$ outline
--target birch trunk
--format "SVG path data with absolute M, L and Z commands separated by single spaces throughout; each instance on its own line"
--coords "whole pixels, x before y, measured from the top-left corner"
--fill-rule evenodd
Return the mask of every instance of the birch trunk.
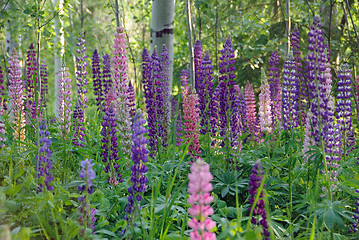
M 152 8 L 151 31 L 151 54 L 156 46 L 160 54 L 160 52 L 164 43 L 166 45 L 169 55 L 170 62 L 169 69 L 169 94 L 173 93 L 172 92 L 173 66 L 173 57 L 174 27 L 175 5 L 175 0 L 152 0 Z
M 65 41 L 64 37 L 63 22 L 61 18 L 64 12 L 63 8 L 64 0 L 54 0 L 53 5 L 55 9 L 59 12 L 59 16 L 55 17 L 54 20 L 54 27 L 56 35 L 55 36 L 54 41 L 54 45 L 56 50 L 54 54 L 54 75 L 55 73 L 54 80 L 55 104 L 54 108 L 55 116 L 58 117 L 57 108 L 58 110 L 58 99 L 57 101 L 58 93 L 58 88 L 59 90 L 58 82 L 59 76 L 58 76 L 62 63 L 62 57 L 64 53 L 64 47 Z
M 12 55 L 11 54 L 12 49 L 16 47 L 15 44 L 14 38 L 12 37 L 11 30 L 10 30 L 12 25 L 11 18 L 9 18 L 5 23 L 5 47 L 6 55 L 8 56 Z M 11 2 L 8 2 L 5 9 L 6 11 L 10 11 L 11 6 Z

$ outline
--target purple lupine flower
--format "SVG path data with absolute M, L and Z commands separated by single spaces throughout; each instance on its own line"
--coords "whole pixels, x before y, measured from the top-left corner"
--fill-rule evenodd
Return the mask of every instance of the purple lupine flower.
M 326 125 L 325 121 L 327 118 L 327 112 L 326 108 L 328 100 L 328 97 L 324 88 L 325 84 L 325 79 L 322 73 L 325 69 L 327 58 L 324 52 L 325 47 L 324 42 L 323 30 L 321 28 L 320 17 L 316 16 L 314 19 L 313 24 L 310 28 L 308 41 L 309 43 L 308 48 L 309 52 L 306 58 L 306 77 L 308 82 L 309 90 L 309 94 L 310 110 L 312 117 L 310 120 L 313 128 L 312 136 L 317 144 L 321 144 L 320 140 L 324 133 L 319 127 L 321 124 L 322 126 Z
M 7 110 L 6 101 L 6 99 L 4 97 L 5 94 L 4 79 L 3 73 L 0 65 L 0 115 L 2 115 L 5 113 L 3 112 Z
M 245 98 L 243 92 L 243 88 L 242 90 L 238 90 L 239 108 L 239 115 L 240 123 L 239 121 L 240 127 L 240 133 L 241 135 L 245 134 L 248 130 L 247 121 L 247 116 L 246 103 Z
M 341 134 L 341 152 L 345 154 L 345 152 L 351 151 L 355 143 L 354 132 L 354 128 L 352 122 L 352 103 L 351 99 L 352 95 L 351 82 L 351 72 L 348 64 L 342 64 L 341 68 L 338 75 L 339 80 L 337 84 L 337 100 L 336 113 L 337 121 L 340 127 L 339 129 Z
M 355 212 L 353 218 L 354 218 L 354 222 L 353 222 L 351 227 L 349 231 L 349 233 L 357 233 L 359 230 L 359 197 L 356 198 L 355 206 L 356 204 Z M 355 193 L 359 194 L 359 189 L 356 189 Z M 359 164 L 359 160 L 357 163 Z
M 194 70 L 195 88 L 197 93 L 199 93 L 200 89 L 201 84 L 202 86 L 202 82 L 204 79 L 199 75 L 201 75 L 202 55 L 202 46 L 200 41 L 198 40 L 196 40 L 194 46 Z
M 115 104 L 115 109 L 118 123 L 120 146 L 123 153 L 123 156 L 127 157 L 131 154 L 130 150 L 131 144 L 131 128 L 130 113 L 128 91 L 128 82 L 129 82 L 127 73 L 128 69 L 127 64 L 127 54 L 126 35 L 123 27 L 118 27 L 114 34 L 113 55 L 113 87 L 116 99 Z
M 110 90 L 112 87 L 111 67 L 111 59 L 109 55 L 107 54 L 106 53 L 103 57 L 103 61 L 102 78 L 102 95 L 104 99 L 107 99 L 107 96 L 110 91 Z M 104 109 L 103 107 L 103 111 L 107 111 Z
M 253 207 L 253 216 L 251 220 L 251 223 L 259 226 L 262 226 L 263 230 L 262 235 L 264 240 L 269 240 L 270 233 L 268 230 L 267 218 L 263 196 L 263 191 L 261 191 L 260 196 L 256 204 L 256 206 L 253 206 L 257 193 L 258 189 L 260 186 L 263 179 L 264 171 L 262 166 L 259 160 L 258 160 L 252 169 L 252 173 L 250 176 L 250 180 L 249 185 L 251 186 L 249 190 L 250 197 L 249 200 L 249 204 L 251 204 L 250 211 Z
M 85 135 L 84 130 L 85 132 L 84 123 L 84 116 L 82 108 L 80 105 L 79 101 L 75 106 L 75 110 L 73 112 L 73 129 L 74 135 L 72 141 L 73 145 L 79 147 L 85 147 L 84 142 L 85 141 L 84 138 Z
M 38 91 L 40 88 L 38 80 L 37 72 L 36 51 L 34 50 L 34 46 L 32 42 L 27 52 L 26 67 L 26 82 L 25 80 L 26 86 L 25 86 L 27 96 L 26 99 L 25 105 L 28 112 L 25 114 L 29 114 L 29 116 L 27 116 L 27 121 L 32 122 L 33 122 L 37 119 L 37 115 L 39 115 L 38 118 L 40 119 L 41 114 L 37 112 L 40 110 L 40 96 L 38 96 L 37 101 L 36 103 L 36 95 L 35 91 Z M 35 89 L 35 88 L 35 83 L 37 87 L 37 89 Z M 34 126 L 34 123 L 32 123 L 32 126 Z
M 58 77 L 59 75 L 58 82 L 58 110 L 57 108 L 58 114 L 58 120 L 59 128 L 61 136 L 65 139 L 68 139 L 68 135 L 70 131 L 71 127 L 71 120 L 72 110 L 71 83 L 71 78 L 69 78 L 70 75 L 68 71 L 68 68 L 64 67 L 62 67 L 59 72 Z
M 200 71 L 196 81 L 198 89 L 197 92 L 199 96 L 199 103 L 200 115 L 201 119 L 200 126 L 201 126 L 200 133 L 204 135 L 210 133 L 210 137 L 214 137 L 217 130 L 218 116 L 218 103 L 216 97 L 217 97 L 213 89 L 213 67 L 209 55 L 208 51 L 204 56 L 200 65 Z
M 102 143 L 102 161 L 107 164 L 103 170 L 110 175 L 106 180 L 111 184 L 116 185 L 124 180 L 121 179 L 122 175 L 119 171 L 120 164 L 117 163 L 119 159 L 118 151 L 117 132 L 116 128 L 117 124 L 116 113 L 112 105 L 107 109 L 103 118 L 102 126 L 103 126 L 101 133 L 102 137 L 101 141 Z
M 220 145 L 227 148 L 234 147 L 238 145 L 238 138 L 239 130 L 238 117 L 238 113 L 239 101 L 234 87 L 235 83 L 235 76 L 234 72 L 236 69 L 234 66 L 235 61 L 234 58 L 234 50 L 232 46 L 230 35 L 226 40 L 221 51 L 222 56 L 220 58 L 221 62 L 219 65 L 220 70 L 219 85 L 219 94 L 218 98 L 219 104 L 219 123 L 220 121 L 219 129 L 219 133 L 223 140 Z
M 260 86 L 261 91 L 259 95 L 259 107 L 258 112 L 260 124 L 260 128 L 259 131 L 264 132 L 269 134 L 273 131 L 272 124 L 272 113 L 271 109 L 272 103 L 271 98 L 270 87 L 264 70 L 262 67 L 261 72 L 261 88 Z
M 6 140 L 5 132 L 6 134 L 5 130 L 5 126 L 3 121 L 1 119 L 0 121 L 0 150 L 1 154 L 3 151 L 1 151 L 4 147 L 5 149 L 5 143 L 7 139 Z M 1 113 L 0 116 L 2 115 Z
M 177 100 L 173 97 L 172 100 L 172 118 L 175 119 L 176 129 L 176 144 L 177 146 L 181 146 L 183 139 L 182 140 L 183 132 L 182 134 L 183 128 L 183 124 L 181 115 L 181 111 L 179 108 Z
M 41 60 L 40 69 L 40 73 L 41 91 L 41 97 L 40 101 L 42 105 L 45 109 L 47 108 L 47 104 L 49 100 L 48 99 L 48 79 L 47 66 L 45 61 L 43 60 Z
M 126 221 L 133 220 L 133 213 L 137 204 L 138 209 L 141 209 L 140 202 L 147 187 L 146 184 L 148 180 L 145 175 L 148 170 L 147 166 L 145 164 L 148 160 L 148 151 L 146 146 L 148 142 L 144 135 L 149 131 L 143 126 L 146 122 L 142 117 L 140 109 L 136 114 L 134 118 L 133 129 L 133 133 L 132 137 L 133 143 L 131 150 L 132 150 L 132 158 L 133 164 L 131 167 L 132 174 L 131 178 L 132 186 L 128 190 L 129 195 L 128 198 L 128 204 L 125 210 L 126 214 L 125 219 Z
M 274 51 L 276 52 L 273 52 L 270 58 L 269 63 L 270 66 L 268 75 L 269 75 L 268 81 L 270 85 L 270 86 L 272 105 L 271 109 L 272 109 L 273 124 L 274 128 L 281 120 L 281 85 L 279 79 L 279 67 L 278 69 L 279 62 L 279 58 L 278 51 Z
M 86 238 L 86 229 L 89 228 L 93 230 L 93 234 L 96 227 L 95 223 L 97 219 L 96 219 L 95 215 L 98 211 L 94 208 L 90 207 L 88 197 L 88 195 L 93 193 L 94 190 L 93 185 L 93 181 L 96 177 L 95 172 L 93 169 L 94 163 L 91 163 L 91 159 L 86 159 L 81 162 L 81 169 L 79 177 L 85 181 L 85 184 L 78 186 L 78 191 L 83 194 L 77 199 L 81 203 L 78 210 L 80 214 L 79 223 L 83 228 L 79 230 L 79 235 Z
M 20 65 L 17 53 L 14 48 L 10 57 L 9 64 L 9 92 L 11 111 L 14 117 L 14 139 L 24 141 L 25 137 L 25 129 L 23 128 L 25 125 L 24 103 L 24 87 L 23 82 L 21 79 L 21 74 Z
M 298 127 L 298 85 L 296 71 L 296 63 L 294 60 L 292 55 L 289 55 L 286 60 L 284 64 L 283 80 L 282 95 L 282 114 L 283 122 L 282 120 L 284 130 L 287 130 Z
M 86 94 L 88 92 L 86 88 L 87 86 L 87 73 L 86 69 L 87 65 L 87 60 L 86 62 L 87 57 L 86 53 L 87 49 L 85 46 L 86 42 L 87 41 L 83 39 L 84 35 L 83 35 L 77 40 L 79 41 L 76 45 L 80 48 L 76 50 L 77 55 L 76 56 L 76 77 L 77 81 L 76 82 L 78 94 L 78 100 L 79 104 L 83 111 L 87 108 L 88 100 Z
M 296 76 L 298 84 L 299 95 L 300 97 L 298 100 L 298 109 L 299 109 L 298 113 L 300 122 L 302 126 L 305 124 L 306 112 L 308 109 L 308 103 L 309 99 L 308 92 L 308 84 L 302 73 L 303 69 L 302 68 L 302 61 L 300 47 L 300 35 L 296 24 L 292 33 L 291 42 L 291 46 L 293 50 L 293 54 L 295 63 L 296 71 Z
M 104 99 L 103 92 L 102 79 L 100 67 L 100 61 L 97 49 L 95 49 L 92 58 L 92 69 L 93 79 L 94 95 L 96 96 L 95 101 L 96 101 L 96 105 L 98 108 L 99 111 Z
M 37 178 L 44 177 L 44 182 L 45 186 L 41 182 L 37 190 L 37 193 L 41 192 L 45 187 L 46 186 L 46 189 L 51 191 L 55 188 L 49 184 L 53 181 L 54 178 L 52 177 L 50 172 L 53 167 L 53 164 L 51 159 L 52 153 L 50 147 L 52 143 L 50 139 L 49 140 L 50 133 L 46 130 L 47 126 L 43 123 L 39 125 L 40 132 L 39 130 L 39 142 L 35 142 L 35 145 L 39 146 L 38 153 L 37 151 L 36 158 L 37 162 L 36 164 Z
M 190 74 L 188 69 L 184 69 L 181 71 L 180 80 L 182 89 L 183 88 L 187 88 L 189 83 L 188 80 L 190 78 Z
M 135 93 L 134 88 L 132 85 L 131 81 L 129 81 L 128 94 L 128 105 L 129 103 L 128 107 L 130 108 L 130 115 L 132 119 L 134 118 L 136 106 L 136 97 Z

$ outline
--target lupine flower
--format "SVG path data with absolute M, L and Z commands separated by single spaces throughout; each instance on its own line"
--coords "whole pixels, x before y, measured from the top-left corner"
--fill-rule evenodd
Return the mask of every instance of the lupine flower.
M 185 138 L 187 139 L 186 141 L 187 145 L 190 141 L 191 143 L 188 148 L 189 153 L 191 157 L 196 158 L 201 153 L 199 139 L 198 129 L 199 119 L 198 98 L 197 94 L 192 92 L 192 88 L 190 85 L 187 89 L 183 89 L 182 93 L 183 99 L 183 111 L 185 123 L 184 122 L 185 127 L 184 131 L 186 132 Z
M 353 222 L 351 227 L 349 231 L 349 233 L 357 233 L 359 229 L 359 197 L 357 197 L 356 200 L 355 205 L 356 205 L 355 209 L 355 213 L 353 219 L 354 217 L 354 222 Z M 359 189 L 356 189 L 355 193 L 359 194 Z M 357 161 L 357 164 L 359 164 L 359 161 Z M 356 159 L 359 160 L 359 158 Z
M 314 19 L 313 24 L 310 28 L 311 29 L 308 34 L 309 38 L 308 39 L 309 44 L 308 47 L 309 52 L 306 58 L 306 77 L 308 80 L 309 92 L 310 110 L 312 114 L 311 123 L 313 127 L 313 132 L 311 133 L 317 145 L 321 144 L 320 140 L 324 133 L 319 127 L 320 125 L 324 126 L 326 124 L 324 120 L 327 119 L 326 112 L 327 112 L 326 108 L 328 100 L 328 96 L 326 96 L 326 92 L 324 88 L 326 81 L 322 73 L 325 69 L 325 65 L 327 61 L 327 57 L 324 51 L 325 47 L 324 42 L 323 30 L 321 28 L 320 17 L 316 16 Z
M 273 125 L 276 126 L 281 120 L 281 85 L 279 79 L 279 67 L 278 69 L 279 62 L 279 58 L 278 51 L 276 51 L 272 53 L 269 63 L 270 66 L 269 71 L 269 77 L 268 81 L 270 86 L 272 105 L 271 110 L 272 108 Z
M 10 57 L 9 64 L 9 88 L 10 106 L 12 107 L 11 111 L 14 116 L 14 123 L 13 127 L 14 131 L 14 139 L 24 141 L 25 135 L 25 129 L 23 128 L 25 125 L 24 102 L 24 87 L 23 82 L 21 79 L 21 74 L 20 65 L 17 54 L 14 48 Z
M 194 46 L 194 72 L 195 78 L 194 76 L 195 82 L 195 88 L 197 93 L 201 92 L 200 91 L 200 87 L 202 84 L 203 79 L 202 78 L 200 75 L 201 75 L 202 55 L 202 46 L 200 41 L 198 40 L 196 40 Z
M 6 99 L 4 97 L 5 94 L 4 79 L 3 73 L 0 65 L 0 115 L 3 115 L 5 110 L 7 110 L 6 103 Z
M 172 118 L 176 118 L 175 122 L 176 126 L 176 144 L 177 146 L 181 146 L 183 139 L 182 141 L 183 132 L 182 134 L 183 128 L 183 124 L 181 114 L 181 110 L 179 109 L 177 100 L 173 97 L 172 100 Z M 178 110 L 177 108 L 178 106 Z
M 115 107 L 117 117 L 119 133 L 119 138 L 121 145 L 121 149 L 125 156 L 130 156 L 131 152 L 130 150 L 131 144 L 131 130 L 130 111 L 129 104 L 128 81 L 129 83 L 127 72 L 128 69 L 127 64 L 127 52 L 126 37 L 123 27 L 118 27 L 116 33 L 114 34 L 113 55 L 113 86 L 115 93 L 116 98 Z
M 128 94 L 128 103 L 129 103 L 128 107 L 130 110 L 130 115 L 132 119 L 134 118 L 136 106 L 136 97 L 135 93 L 134 88 L 132 85 L 131 81 L 129 81 Z
M 216 223 L 208 217 L 214 213 L 213 208 L 211 208 L 209 204 L 213 201 L 213 196 L 211 196 L 212 184 L 209 182 L 214 178 L 210 172 L 209 165 L 204 163 L 202 159 L 198 158 L 196 162 L 191 165 L 191 173 L 188 175 L 189 179 L 189 186 L 188 191 L 190 195 L 187 201 L 191 206 L 188 211 L 192 217 L 190 221 L 188 222 L 188 226 L 192 228 L 190 235 L 190 240 L 216 240 L 216 234 L 211 232 L 216 226 Z
M 272 107 L 270 88 L 268 81 L 263 68 L 261 70 L 261 85 L 260 90 L 261 88 L 261 92 L 259 95 L 259 110 L 258 112 L 260 120 L 260 131 L 262 132 L 271 133 L 273 129 L 272 128 L 272 116 L 271 105 Z
M 245 87 L 245 92 L 244 96 L 246 105 L 247 115 L 246 113 L 247 118 L 247 122 L 248 128 L 249 133 L 254 134 L 255 132 L 256 111 L 255 104 L 255 98 L 253 89 L 253 85 L 248 82 L 250 81 L 247 81 L 247 83 Z
M 248 131 L 247 120 L 247 116 L 246 103 L 245 98 L 243 93 L 243 89 L 241 90 L 238 89 L 239 108 L 239 116 L 240 132 L 241 135 L 247 132 Z
M 41 97 L 40 101 L 42 105 L 45 109 L 47 108 L 48 98 L 48 79 L 47 66 L 45 61 L 43 60 L 41 60 L 40 71 L 41 93 Z
M 25 83 L 26 83 L 25 87 L 27 96 L 26 95 L 26 100 L 25 105 L 27 110 L 29 114 L 29 116 L 27 116 L 27 121 L 29 121 L 33 122 L 37 119 L 37 115 L 39 115 L 38 117 L 40 120 L 40 113 L 37 112 L 40 110 L 40 96 L 38 96 L 36 100 L 36 93 L 34 93 L 40 89 L 40 82 L 38 81 L 37 68 L 36 55 L 36 51 L 34 50 L 34 46 L 32 43 L 27 51 L 26 68 L 26 79 Z M 37 89 L 35 89 L 35 84 L 36 82 Z M 34 126 L 34 124 L 31 125 Z
M 163 103 L 164 119 L 162 124 L 164 127 L 164 141 L 163 143 L 165 147 L 166 143 L 167 138 L 168 140 L 169 133 L 170 127 L 169 129 L 169 124 L 171 117 L 170 97 L 169 86 L 169 66 L 170 62 L 168 52 L 165 44 L 163 44 L 162 51 L 160 55 L 160 71 L 162 83 L 159 85 L 157 82 L 157 93 L 160 86 L 161 85 L 162 85 L 161 89 L 163 96 Z M 161 119 L 160 117 L 159 120 Z
M 103 92 L 104 94 L 102 83 L 102 79 L 100 67 L 100 61 L 97 49 L 95 49 L 92 58 L 92 67 L 93 81 L 94 93 L 96 97 L 95 100 L 99 111 L 101 105 L 102 105 L 104 99 Z
M 199 102 L 200 116 L 201 120 L 200 127 L 201 125 L 200 133 L 204 135 L 210 133 L 213 138 L 217 131 L 218 115 L 218 106 L 217 97 L 214 92 L 213 87 L 213 72 L 212 68 L 213 68 L 208 51 L 204 56 L 201 63 L 200 68 L 200 72 L 196 78 L 196 82 L 198 87 Z
M 293 55 L 289 55 L 286 60 L 284 64 L 283 84 L 282 93 L 282 114 L 283 122 L 282 120 L 284 130 L 287 130 L 298 127 L 298 85 L 296 75 L 296 63 L 293 59 Z
M 253 207 L 253 215 L 251 221 L 251 223 L 259 226 L 262 226 L 263 230 L 262 235 L 264 240 L 269 240 L 270 233 L 268 230 L 267 216 L 266 214 L 265 205 L 263 197 L 263 191 L 261 191 L 259 198 L 256 204 L 256 206 L 253 206 L 257 193 L 258 189 L 260 186 L 263 179 L 264 171 L 260 161 L 257 161 L 252 169 L 252 173 L 250 176 L 250 180 L 249 185 L 251 186 L 249 190 L 250 197 L 249 200 L 249 204 L 251 204 L 250 210 L 250 212 Z
M 3 85 L 4 81 L 2 71 L 0 65 L 0 116 L 3 116 L 4 114 L 5 108 L 4 110 L 5 103 L 5 99 L 3 99 L 4 93 L 4 87 Z M 1 149 L 5 147 L 5 143 L 7 139 L 6 140 L 5 133 L 5 126 L 3 120 L 2 122 L 2 118 L 0 118 L 0 152 L 2 152 Z
M 117 128 L 116 130 L 117 123 L 116 114 L 114 109 L 111 104 L 109 108 L 107 109 L 103 118 L 102 126 L 103 126 L 101 133 L 102 137 L 101 141 L 102 143 L 102 161 L 107 164 L 104 169 L 105 172 L 110 175 L 107 179 L 110 184 L 116 185 L 124 180 L 121 179 L 122 175 L 119 171 L 120 164 L 117 163 L 119 159 L 118 151 L 117 134 Z
M 97 219 L 96 219 L 95 215 L 97 211 L 95 208 L 90 207 L 89 202 L 88 195 L 93 193 L 94 190 L 93 185 L 93 181 L 96 177 L 95 173 L 93 169 L 94 163 L 91 163 L 91 159 L 86 159 L 81 162 L 81 171 L 79 177 L 85 181 L 85 184 L 78 186 L 78 191 L 83 194 L 83 195 L 78 198 L 78 201 L 81 203 L 79 209 L 80 216 L 79 220 L 79 224 L 84 227 L 80 230 L 79 235 L 86 238 L 86 228 L 90 228 L 94 231 L 96 227 L 95 223 Z
M 5 149 L 5 143 L 7 139 L 6 140 L 5 132 L 6 134 L 5 129 L 5 127 L 4 122 L 0 120 L 0 152 L 3 152 L 1 151 L 4 147 Z
M 188 84 L 189 84 L 188 80 L 190 76 L 189 70 L 187 69 L 185 69 L 181 71 L 180 80 L 182 89 L 183 88 L 188 88 Z
M 111 67 L 111 59 L 109 55 L 107 54 L 106 53 L 103 57 L 103 61 L 102 78 L 102 95 L 104 99 L 107 99 L 107 95 L 112 87 Z M 105 111 L 105 109 L 102 110 Z
M 65 139 L 67 139 L 70 131 L 71 125 L 72 106 L 71 87 L 71 80 L 69 77 L 70 75 L 68 71 L 68 68 L 64 67 L 62 67 L 59 72 L 58 77 L 59 75 L 58 84 L 59 89 L 58 92 L 58 110 L 57 108 L 58 114 L 58 118 L 59 128 L 61 136 Z
M 303 72 L 302 65 L 302 61 L 300 47 L 300 35 L 296 24 L 292 33 L 291 42 L 291 46 L 293 50 L 293 54 L 295 63 L 296 78 L 297 78 L 299 94 L 300 98 L 298 99 L 299 119 L 301 123 L 302 127 L 305 124 L 306 112 L 308 108 L 308 102 L 309 98 L 308 93 L 308 84 L 303 75 L 302 70 Z
M 88 92 L 86 88 L 87 86 L 87 70 L 86 72 L 87 63 L 86 61 L 87 57 L 86 53 L 87 49 L 85 46 L 86 42 L 87 41 L 83 39 L 84 35 L 83 35 L 77 40 L 79 41 L 76 45 L 80 48 L 76 50 L 77 55 L 76 56 L 76 76 L 77 82 L 76 80 L 78 94 L 79 104 L 83 111 L 87 108 L 88 100 L 86 94 Z
M 343 64 L 339 72 L 338 77 L 339 78 L 337 92 L 338 93 L 337 98 L 337 102 L 336 113 L 337 121 L 340 127 L 341 139 L 341 152 L 346 153 L 351 150 L 355 143 L 354 134 L 354 130 L 352 122 L 352 103 L 351 99 L 352 95 L 351 90 L 351 72 L 349 67 L 347 64 Z
M 84 123 L 84 116 L 83 111 L 81 107 L 79 102 L 78 102 L 75 107 L 75 109 L 73 112 L 73 129 L 74 135 L 72 141 L 73 145 L 79 147 L 85 147 L 84 142 L 85 141 L 84 138 L 85 135 L 84 130 L 85 132 Z
M 223 140 L 220 145 L 228 150 L 230 147 L 234 147 L 238 145 L 238 136 L 239 132 L 238 115 L 238 109 L 239 101 L 236 95 L 236 92 L 234 88 L 235 82 L 235 76 L 234 72 L 236 69 L 234 66 L 235 61 L 234 58 L 234 48 L 233 50 L 230 35 L 226 40 L 221 51 L 222 56 L 220 58 L 219 70 L 220 74 L 219 81 L 219 94 L 218 98 L 219 104 L 219 133 Z
M 128 217 L 133 214 L 135 209 L 135 202 L 139 209 L 141 209 L 140 202 L 142 200 L 142 196 L 145 191 L 147 187 L 146 184 L 148 180 L 145 175 L 148 170 L 145 164 L 148 160 L 148 151 L 146 146 L 148 142 L 144 135 L 149 131 L 143 126 L 146 122 L 142 117 L 142 112 L 140 111 L 136 113 L 134 118 L 132 139 L 133 143 L 131 150 L 132 150 L 132 158 L 133 164 L 131 167 L 132 174 L 131 178 L 132 186 L 128 190 L 129 195 L 128 198 L 128 204 L 125 210 L 127 214 L 125 218 L 128 221 L 130 218 L 132 221 L 132 217 Z
M 52 153 L 50 147 L 52 143 L 50 139 L 49 140 L 50 133 L 46 130 L 47 126 L 43 123 L 39 125 L 40 132 L 39 130 L 39 143 L 35 142 L 35 145 L 39 146 L 38 153 L 37 151 L 36 158 L 37 162 L 36 164 L 37 178 L 44 177 L 44 182 L 45 186 L 41 183 L 40 183 L 38 188 L 37 193 L 41 192 L 45 187 L 46 185 L 46 189 L 51 191 L 55 188 L 49 184 L 53 181 L 54 178 L 52 177 L 50 172 L 53 167 L 53 164 L 51 159 Z

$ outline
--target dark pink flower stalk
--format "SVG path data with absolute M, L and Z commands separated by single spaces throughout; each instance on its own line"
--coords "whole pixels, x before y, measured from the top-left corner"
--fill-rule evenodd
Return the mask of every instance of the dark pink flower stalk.
M 187 201 L 191 206 L 188 211 L 192 217 L 190 221 L 188 222 L 188 226 L 192 228 L 190 235 L 190 240 L 216 240 L 216 234 L 211 232 L 216 226 L 216 224 L 209 216 L 213 214 L 213 208 L 211 208 L 209 204 L 213 201 L 213 196 L 211 196 L 212 184 L 210 183 L 213 178 L 212 174 L 210 172 L 210 166 L 204 163 L 203 159 L 198 158 L 196 162 L 191 165 L 191 173 L 188 175 L 189 179 L 189 186 L 188 191 L 190 195 Z
M 42 112 L 43 108 L 47 109 L 48 97 L 48 81 L 47 66 L 45 61 L 43 59 L 41 62 L 40 69 L 40 73 L 41 91 L 41 100 L 40 98 L 41 106 L 42 106 L 41 110 Z
M 25 124 L 24 103 L 24 87 L 23 82 L 21 79 L 21 74 L 20 65 L 17 53 L 15 49 L 13 49 L 9 62 L 9 88 L 10 106 L 12 107 L 11 111 L 14 117 L 14 127 L 13 125 L 14 133 L 14 139 L 24 141 L 25 135 L 25 129 L 23 128 Z
M 187 139 L 186 141 L 187 145 L 190 141 L 191 143 L 188 149 L 191 157 L 196 158 L 201 152 L 200 147 L 198 130 L 199 120 L 198 96 L 198 95 L 192 92 L 192 88 L 191 86 L 182 91 L 183 100 L 182 105 L 183 103 L 183 111 L 185 123 L 184 122 L 185 127 L 184 131 L 186 132 L 185 138 Z
M 246 113 L 247 120 L 248 132 L 252 134 L 256 133 L 255 132 L 256 111 L 255 104 L 255 98 L 254 94 L 253 85 L 248 82 L 250 81 L 247 81 L 247 83 L 245 87 L 245 99 L 247 114 Z
M 122 151 L 126 157 L 131 156 L 131 147 L 132 143 L 131 134 L 131 124 L 129 102 L 128 82 L 129 83 L 127 72 L 128 69 L 127 64 L 127 52 L 126 37 L 123 27 L 119 27 L 114 35 L 113 54 L 113 86 L 116 99 L 115 103 L 116 113 L 116 117 L 118 122 L 119 136 Z

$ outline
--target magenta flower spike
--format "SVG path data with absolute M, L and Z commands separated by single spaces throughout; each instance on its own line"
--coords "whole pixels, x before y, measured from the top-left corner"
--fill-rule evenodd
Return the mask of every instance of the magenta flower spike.
M 41 105 L 43 108 L 41 108 L 41 112 L 42 111 L 44 107 L 46 109 L 47 109 L 48 97 L 48 79 L 47 66 L 45 61 L 43 60 L 42 59 L 40 66 L 40 73 L 41 91 L 41 100 L 40 98 Z
M 12 107 L 11 112 L 14 117 L 14 127 L 13 125 L 14 133 L 14 138 L 17 140 L 24 141 L 25 137 L 25 129 L 22 128 L 25 126 L 24 102 L 24 87 L 23 82 L 21 79 L 21 74 L 20 65 L 17 53 L 15 49 L 13 49 L 9 62 L 9 88 L 10 106 Z
M 212 174 L 210 172 L 210 166 L 204 163 L 203 159 L 198 158 L 196 162 L 191 165 L 191 173 L 188 175 L 189 179 L 189 186 L 188 191 L 190 195 L 187 201 L 191 206 L 188 211 L 192 217 L 188 224 L 188 226 L 193 229 L 190 233 L 190 240 L 216 240 L 216 234 L 211 232 L 216 226 L 216 224 L 209 216 L 213 214 L 213 208 L 211 208 L 209 204 L 213 201 L 213 196 L 211 196 L 212 184 L 210 183 L 213 178 Z
M 70 131 L 71 127 L 72 106 L 71 88 L 71 80 L 69 77 L 70 75 L 68 71 L 68 68 L 64 67 L 62 67 L 59 72 L 58 87 L 59 85 L 58 96 L 58 110 L 57 108 L 58 114 L 58 119 L 59 128 L 61 136 L 65 139 L 68 139 L 68 135 Z
M 118 27 L 116 33 L 114 34 L 113 55 L 113 86 L 116 99 L 115 103 L 116 117 L 118 122 L 119 138 L 121 145 L 120 147 L 125 156 L 128 158 L 131 156 L 131 147 L 132 143 L 131 136 L 131 127 L 129 94 L 128 87 L 129 82 L 127 73 L 128 69 L 127 64 L 127 54 L 126 35 L 123 27 Z
M 253 85 L 248 82 L 250 81 L 247 81 L 247 83 L 245 87 L 245 99 L 247 114 L 246 113 L 247 120 L 247 124 L 249 133 L 254 134 L 255 132 L 256 111 L 255 104 L 255 98 L 254 94 Z
M 5 99 L 3 98 L 4 92 L 4 87 L 3 85 L 4 81 L 2 71 L 0 66 L 0 152 L 2 152 L 1 149 L 5 147 L 5 143 L 7 139 L 6 140 L 5 133 L 5 126 L 3 120 L 1 116 L 3 116 L 6 109 L 4 109 L 6 105 L 5 104 Z
M 261 91 L 259 95 L 259 110 L 258 112 L 260 120 L 260 131 L 264 133 L 270 134 L 273 130 L 272 125 L 272 113 L 271 109 L 272 103 L 270 93 L 270 87 L 266 76 L 263 67 L 261 70 L 261 85 L 260 89 Z

